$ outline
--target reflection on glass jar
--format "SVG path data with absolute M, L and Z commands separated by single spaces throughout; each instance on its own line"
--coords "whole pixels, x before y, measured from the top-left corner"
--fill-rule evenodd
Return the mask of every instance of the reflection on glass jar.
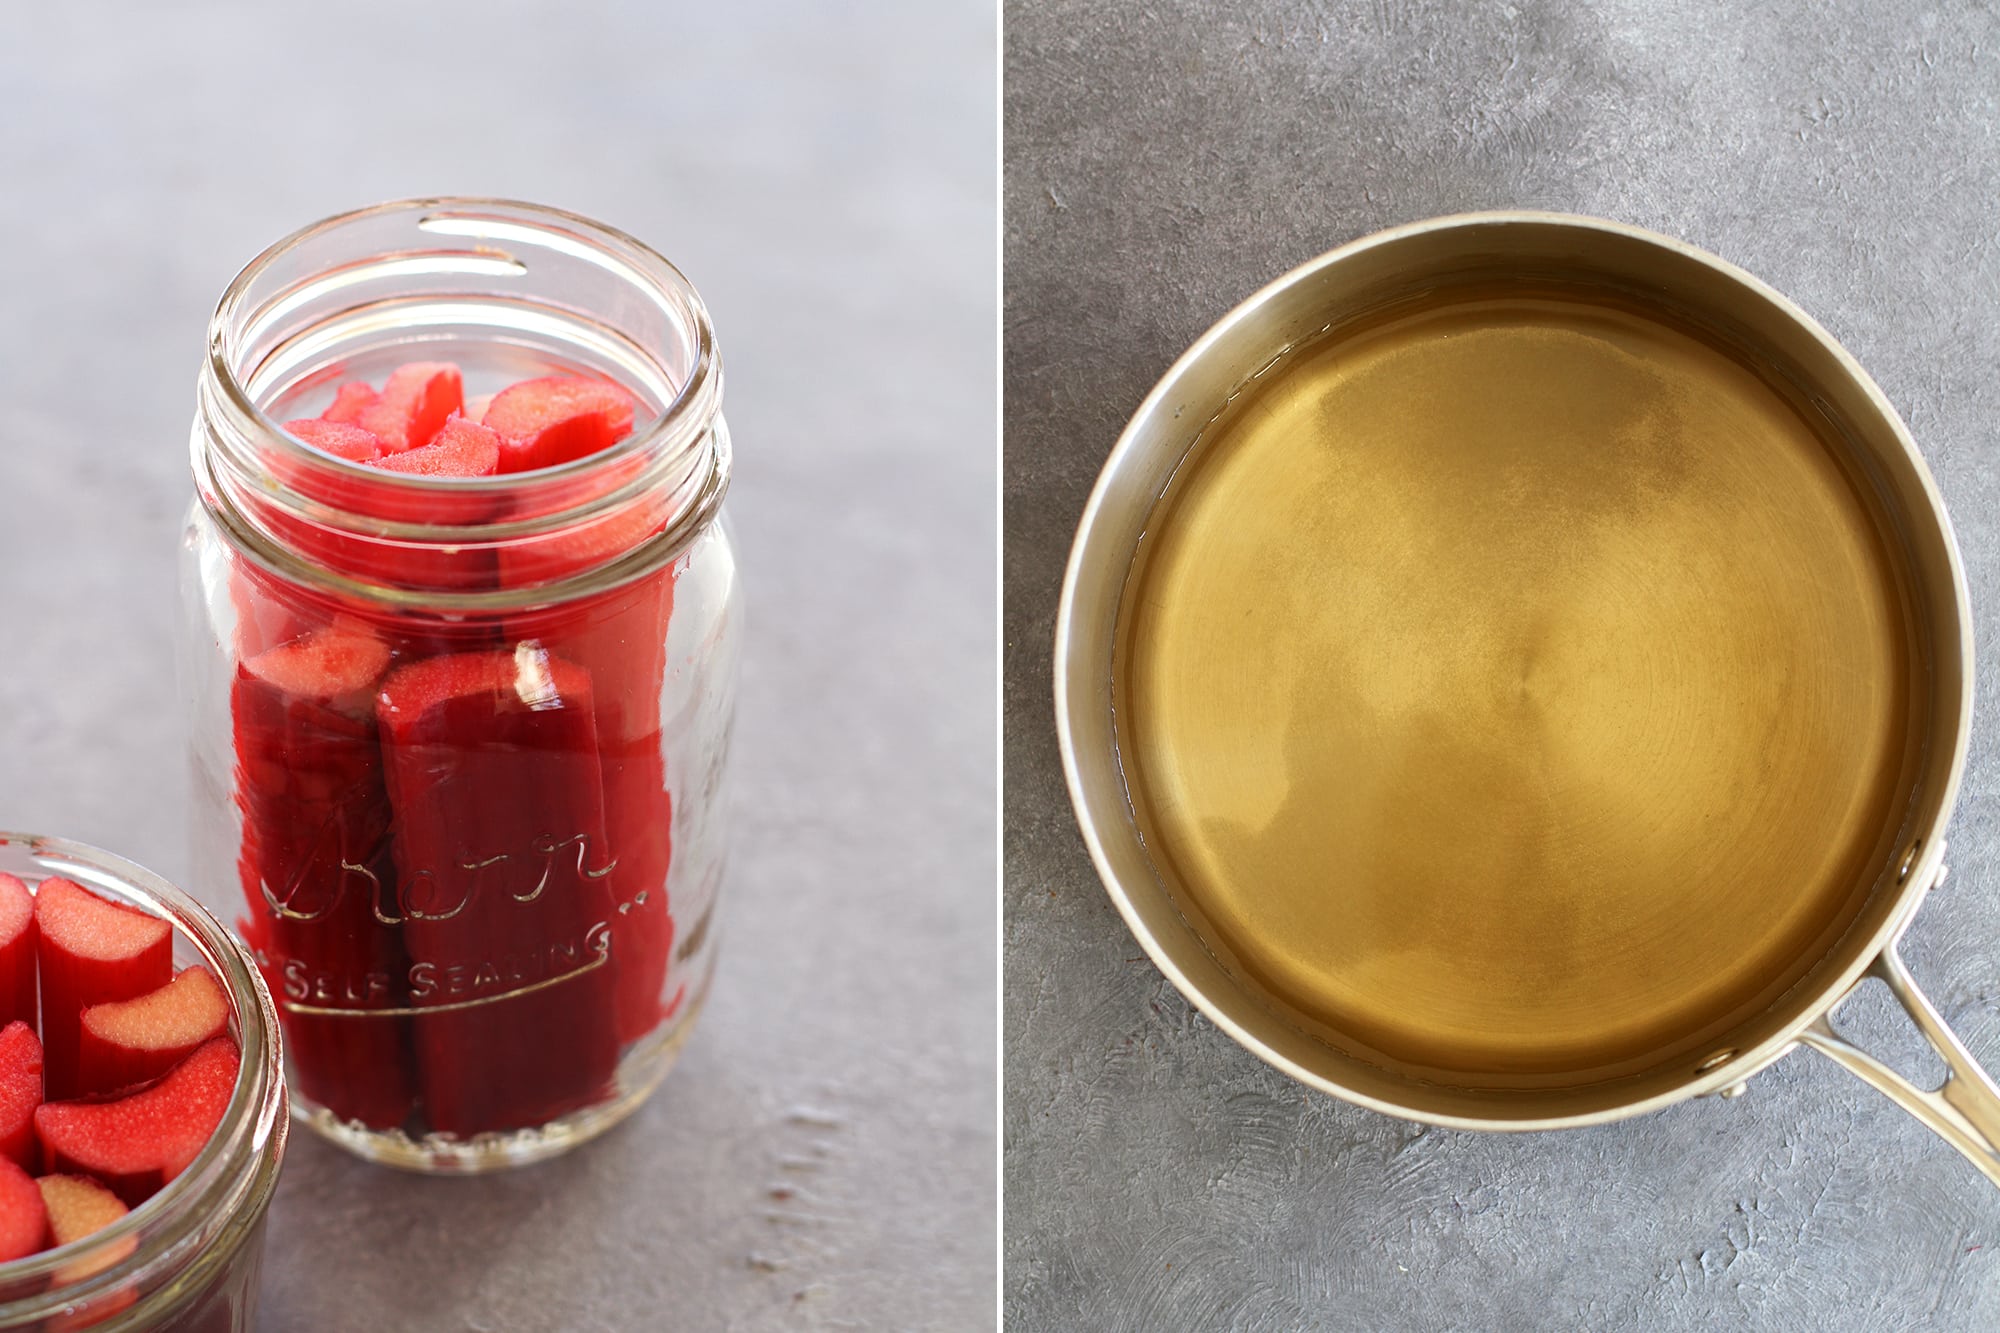
M 65 878 L 113 902 L 128 904 L 173 925 L 173 967 L 203 966 L 218 980 L 229 1007 L 228 1029 L 240 1052 L 234 1088 L 217 1127 L 200 1154 L 153 1195 L 114 1222 L 76 1241 L 0 1266 L 0 1331 L 89 1329 L 112 1333 L 242 1333 L 252 1328 L 267 1213 L 281 1168 L 288 1126 L 277 1020 L 271 997 L 242 946 L 191 897 L 136 865 L 88 846 L 25 834 L 0 833 L 0 870 L 34 886 L 51 877 Z
M 723 863 L 721 778 L 731 719 L 741 610 L 734 555 L 720 509 L 731 466 L 718 360 L 705 308 L 678 271 L 637 242 L 586 220 L 525 204 L 442 199 L 393 204 L 328 220 L 281 242 L 251 264 L 223 296 L 212 326 L 192 444 L 198 493 L 185 538 L 183 674 L 192 716 L 198 886 L 250 943 L 281 1010 L 295 1114 L 358 1154 L 423 1171 L 479 1170 L 537 1160 L 598 1134 L 634 1109 L 666 1073 L 700 1006 L 713 968 L 710 916 Z M 615 426 L 586 440 L 571 418 L 533 436 L 518 401 L 532 394 L 625 405 Z M 346 436 L 302 419 L 372 426 L 356 457 L 335 457 Z

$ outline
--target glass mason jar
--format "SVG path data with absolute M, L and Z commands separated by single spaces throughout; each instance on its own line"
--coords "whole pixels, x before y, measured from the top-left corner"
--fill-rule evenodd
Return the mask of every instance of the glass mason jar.
M 234 1333 L 252 1328 L 267 1211 L 280 1171 L 288 1130 L 277 1019 L 271 995 L 246 952 L 219 921 L 176 887 L 130 862 L 82 844 L 24 834 L 0 833 L 0 869 L 34 886 L 55 875 L 173 923 L 175 969 L 203 963 L 220 980 L 231 1009 L 231 1031 L 242 1053 L 236 1085 L 215 1134 L 189 1167 L 126 1217 L 81 1240 L 0 1266 L 0 1331 L 89 1329 L 105 1333 L 144 1329 L 173 1333 Z
M 700 297 L 672 265 L 633 239 L 578 216 L 511 202 L 439 198 L 388 204 L 318 222 L 265 251 L 230 284 L 213 318 L 191 447 L 197 493 L 184 540 L 183 676 L 192 722 L 197 884 L 236 919 L 279 1003 L 294 1115 L 356 1154 L 415 1170 L 470 1171 L 524 1164 L 574 1147 L 630 1114 L 666 1074 L 703 1002 L 715 955 L 710 919 L 723 862 L 722 776 L 733 704 L 741 610 L 734 554 L 720 510 L 731 461 L 713 333 Z M 563 374 L 615 381 L 634 397 L 636 429 L 604 451 L 542 470 L 469 478 L 388 473 L 306 447 L 277 424 L 321 412 L 343 381 L 370 380 L 417 361 L 457 363 L 470 417 L 483 396 L 526 378 Z

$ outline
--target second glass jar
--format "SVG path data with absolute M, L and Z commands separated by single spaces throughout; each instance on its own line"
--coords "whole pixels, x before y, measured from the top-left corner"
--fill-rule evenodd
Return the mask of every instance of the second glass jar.
M 231 284 L 214 317 L 191 447 L 198 492 L 183 547 L 183 676 L 194 728 L 196 885 L 250 944 L 280 1009 L 295 1117 L 361 1155 L 414 1169 L 459 1172 L 519 1164 L 566 1150 L 629 1114 L 666 1073 L 703 1001 L 714 962 L 711 918 L 723 863 L 723 787 L 741 612 L 734 554 L 720 508 L 731 465 L 718 358 L 706 309 L 680 273 L 637 241 L 572 214 L 501 201 L 422 199 L 328 219 L 272 247 Z M 412 361 L 458 366 L 467 407 L 521 379 L 562 375 L 615 382 L 636 400 L 635 430 L 604 451 L 548 468 L 500 476 L 444 477 L 388 472 L 311 449 L 279 424 L 324 411 L 342 383 L 375 382 Z

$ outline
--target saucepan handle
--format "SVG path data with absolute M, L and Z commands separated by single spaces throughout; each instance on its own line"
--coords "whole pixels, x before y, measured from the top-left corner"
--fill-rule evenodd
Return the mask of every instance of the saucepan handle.
M 1870 971 L 1885 982 L 1948 1068 L 1943 1083 L 1934 1090 L 1923 1090 L 1840 1035 L 1832 1025 L 1830 1012 L 1822 1015 L 1800 1036 L 1803 1043 L 1820 1051 L 1893 1100 L 1961 1152 L 1995 1184 L 2000 1184 L 2000 1086 L 1987 1074 L 1917 986 L 1899 955 L 1900 935 L 1875 959 Z

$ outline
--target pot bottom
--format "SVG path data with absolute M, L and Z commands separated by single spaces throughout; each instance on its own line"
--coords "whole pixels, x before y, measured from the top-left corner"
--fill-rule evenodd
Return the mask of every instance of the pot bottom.
M 1112 676 L 1119 755 L 1140 833 L 1173 900 L 1223 967 L 1292 1025 L 1372 1064 L 1467 1089 L 1551 1088 L 1614 1079 L 1694 1056 L 1782 996 L 1833 949 L 1898 856 L 1926 715 L 1908 578 L 1873 490 L 1828 426 L 1784 381 L 1702 332 L 1604 291 L 1519 287 L 1455 291 L 1332 331 L 1285 354 L 1210 424 L 1153 512 L 1121 605 Z

